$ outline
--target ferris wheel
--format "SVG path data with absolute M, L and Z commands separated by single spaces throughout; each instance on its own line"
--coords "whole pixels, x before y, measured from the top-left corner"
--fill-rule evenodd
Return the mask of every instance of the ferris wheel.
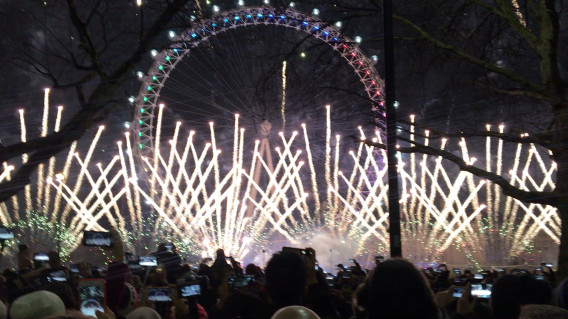
M 356 42 L 348 38 L 332 25 L 319 19 L 289 8 L 284 10 L 264 6 L 243 8 L 219 13 L 199 23 L 177 35 L 171 34 L 173 42 L 171 48 L 160 52 L 153 51 L 154 63 L 146 73 L 141 76 L 142 85 L 136 101 L 134 124 L 135 146 L 141 156 L 151 156 L 155 151 L 156 124 L 161 102 L 166 102 L 168 110 L 166 116 L 175 119 L 181 119 L 196 127 L 198 122 L 207 123 L 209 119 L 227 118 L 227 104 L 233 104 L 228 113 L 249 113 L 248 120 L 258 126 L 268 118 L 273 121 L 275 116 L 284 128 L 286 122 L 285 113 L 281 109 L 287 96 L 287 113 L 292 115 L 304 112 L 307 107 L 322 107 L 324 102 L 340 99 L 352 105 L 351 109 L 364 108 L 374 120 L 374 124 L 381 132 L 385 132 L 385 116 L 383 104 L 383 82 L 374 67 L 374 62 L 363 54 Z M 310 83 L 329 80 L 334 77 L 343 82 L 334 86 L 345 96 L 339 97 L 337 93 L 323 93 L 329 86 L 314 86 Z M 344 93 L 350 91 L 358 91 L 358 102 L 353 102 L 354 98 Z M 288 75 L 288 95 L 285 90 L 287 84 L 279 82 Z M 348 108 L 339 118 L 343 119 L 351 112 Z M 280 116 L 269 115 L 271 109 L 277 109 L 276 113 Z M 310 121 L 311 116 L 304 116 L 303 121 Z M 355 80 L 348 83 L 344 82 L 350 77 Z M 221 120 L 219 126 L 229 125 Z

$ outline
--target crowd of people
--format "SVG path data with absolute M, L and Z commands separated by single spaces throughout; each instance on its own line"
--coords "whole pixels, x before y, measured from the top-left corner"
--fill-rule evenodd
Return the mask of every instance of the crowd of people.
M 470 269 L 449 268 L 444 264 L 420 270 L 410 262 L 401 258 L 383 260 L 377 259 L 373 269 L 365 269 L 354 259 L 349 266 L 338 264 L 335 273 L 327 273 L 317 265 L 317 252 L 310 248 L 301 249 L 285 247 L 271 257 L 264 269 L 251 263 L 244 267 L 220 248 L 215 258 L 193 266 L 184 263 L 172 243 L 161 243 L 155 252 L 144 258 L 135 258 L 124 251 L 118 233 L 111 231 L 115 243 L 108 249 L 111 262 L 101 267 L 96 267 L 85 262 L 63 266 L 56 251 L 49 253 L 44 264 L 33 259 L 33 249 L 25 245 L 20 245 L 17 257 L 17 270 L 7 269 L 2 273 L 0 291 L 0 318 L 24 319 L 33 318 L 94 318 L 103 319 L 126 318 L 200 318 L 224 319 L 233 318 L 302 318 L 306 319 L 327 318 L 430 318 L 434 319 L 487 318 L 501 319 L 526 318 L 568 318 L 568 280 L 559 280 L 550 265 L 530 269 L 493 269 L 477 273 Z

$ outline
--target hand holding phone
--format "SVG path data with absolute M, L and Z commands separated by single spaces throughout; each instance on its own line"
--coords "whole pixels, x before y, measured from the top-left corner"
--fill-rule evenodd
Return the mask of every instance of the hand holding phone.
M 82 245 L 90 247 L 113 247 L 113 237 L 110 232 L 90 231 L 84 231 L 83 236 Z
M 69 278 L 69 275 L 65 269 L 58 269 L 60 270 L 56 270 L 49 272 L 46 276 L 46 278 L 47 282 L 51 283 L 56 282 L 67 282 Z
M 471 295 L 475 297 L 483 299 L 487 299 L 491 298 L 491 291 L 492 285 L 490 284 L 472 284 L 471 287 Z
M 465 290 L 466 287 L 460 286 L 456 287 L 453 287 L 452 290 L 452 296 L 455 298 L 461 298 L 464 290 Z
M 474 313 L 475 307 L 475 299 L 477 298 L 471 298 L 471 294 L 472 284 L 468 283 L 462 293 L 462 296 L 458 299 L 457 308 L 457 312 L 463 316 L 468 317 L 472 314 Z
M 151 256 L 140 256 L 139 260 L 139 264 L 140 266 L 151 267 L 156 267 L 157 265 L 157 260 L 156 256 L 149 255 Z
M 196 297 L 201 295 L 201 287 L 200 283 L 196 282 L 188 284 L 179 287 L 179 296 L 186 298 L 189 297 Z
M 148 301 L 159 302 L 165 302 L 170 301 L 172 300 L 170 296 L 170 295 L 172 291 L 171 287 L 157 286 L 152 286 L 148 287 Z
M 13 239 L 14 237 L 14 233 L 12 228 L 4 227 L 0 227 L 0 240 Z
M 71 273 L 75 273 L 78 274 L 80 272 L 79 269 L 78 265 L 76 264 L 71 264 L 69 268 Z
M 106 298 L 106 282 L 102 279 L 80 279 L 78 285 L 79 289 L 80 305 L 80 309 L 82 313 L 86 316 L 96 317 L 96 311 L 105 312 L 106 307 L 107 303 Z
M 49 262 L 50 259 L 49 258 L 48 254 L 44 252 L 40 252 L 38 253 L 34 253 L 33 258 L 33 260 L 37 262 L 44 263 Z

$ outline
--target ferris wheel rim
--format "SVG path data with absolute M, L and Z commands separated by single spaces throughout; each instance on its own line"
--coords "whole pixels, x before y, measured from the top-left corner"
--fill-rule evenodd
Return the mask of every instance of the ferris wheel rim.
M 344 35 L 334 26 L 317 18 L 289 8 L 281 10 L 268 6 L 259 7 L 246 7 L 220 12 L 212 17 L 203 21 L 199 26 L 186 29 L 174 38 L 173 47 L 159 52 L 154 52 L 154 62 L 142 79 L 142 84 L 135 102 L 135 109 L 132 127 L 134 131 L 135 146 L 141 157 L 147 157 L 154 153 L 154 129 L 153 125 L 159 105 L 160 94 L 170 74 L 184 57 L 190 54 L 191 50 L 209 38 L 232 29 L 258 25 L 273 25 L 296 29 L 299 32 L 305 32 L 326 43 L 347 61 L 364 86 L 375 118 L 375 123 L 383 136 L 386 131 L 386 116 L 384 106 L 384 83 L 370 60 L 357 45 L 355 41 Z

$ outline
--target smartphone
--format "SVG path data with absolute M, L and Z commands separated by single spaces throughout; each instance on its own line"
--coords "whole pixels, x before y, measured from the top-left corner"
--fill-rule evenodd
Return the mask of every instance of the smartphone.
M 33 258 L 34 261 L 44 263 L 49 261 L 49 257 L 47 253 L 43 252 L 39 252 L 41 253 L 34 253 Z
M 384 260 L 384 256 L 375 256 L 375 262 L 379 262 Z
M 500 272 L 504 272 L 506 271 L 502 268 L 498 268 L 497 271 Z
M 542 267 L 538 267 L 534 269 L 536 270 L 534 271 L 542 271 Z
M 356 262 L 355 259 L 349 259 L 349 262 L 354 263 Z
M 88 231 L 84 231 L 83 236 L 82 245 L 86 246 L 95 247 L 113 247 L 113 237 L 110 232 Z
M 454 298 L 458 298 L 462 297 L 463 292 L 465 289 L 465 287 L 454 287 L 452 293 L 452 295 Z
M 80 309 L 83 315 L 87 316 L 96 317 L 96 311 L 105 312 L 106 303 L 106 284 L 105 280 L 101 279 L 80 279 L 78 283 L 79 290 L 80 304 Z
M 453 268 L 454 273 L 459 274 L 461 274 L 461 269 L 459 268 Z
M 139 264 L 140 266 L 153 267 L 157 266 L 157 260 L 156 256 L 141 256 L 139 259 Z
M 253 277 L 246 276 L 237 282 L 236 285 L 238 287 L 244 287 L 248 286 L 252 281 L 253 283 Z
M 160 302 L 164 302 L 171 301 L 170 295 L 171 293 L 171 288 L 169 287 L 161 287 L 152 286 L 148 287 L 148 299 L 149 301 Z
M 70 271 L 73 273 L 78 273 L 80 272 L 77 264 L 71 264 L 70 267 Z
M 129 269 L 133 270 L 137 270 L 142 269 L 142 267 L 139 263 L 139 261 L 133 260 L 127 262 Z
M 471 295 L 478 298 L 485 299 L 491 298 L 491 293 L 492 285 L 490 284 L 472 284 L 471 287 Z
M 48 273 L 46 276 L 47 281 L 50 282 L 67 282 L 68 280 L 68 273 L 64 270 L 56 270 L 58 271 L 53 271 Z
M 481 274 L 474 274 L 474 279 L 479 280 L 481 280 L 485 277 Z
M 536 274 L 535 279 L 540 280 L 545 280 L 545 277 L 542 275 L 537 275 Z
M 2 227 L 0 227 L 0 240 L 13 239 L 14 237 L 14 233 L 12 228 Z
M 170 252 L 173 252 L 173 244 L 171 243 L 165 243 L 164 247 Z
M 200 296 L 201 294 L 201 285 L 198 283 L 191 283 L 193 284 L 186 285 L 179 287 L 179 294 L 181 297 L 185 297 Z
M 230 263 L 231 261 L 231 257 L 225 257 L 225 260 Z
M 551 263 L 541 263 L 541 266 L 548 267 L 548 268 L 552 268 L 553 266 L 553 264 Z
M 283 247 L 282 249 L 283 253 L 284 251 L 288 251 L 296 253 L 303 256 L 306 256 L 310 253 L 305 249 L 299 248 L 287 247 Z

